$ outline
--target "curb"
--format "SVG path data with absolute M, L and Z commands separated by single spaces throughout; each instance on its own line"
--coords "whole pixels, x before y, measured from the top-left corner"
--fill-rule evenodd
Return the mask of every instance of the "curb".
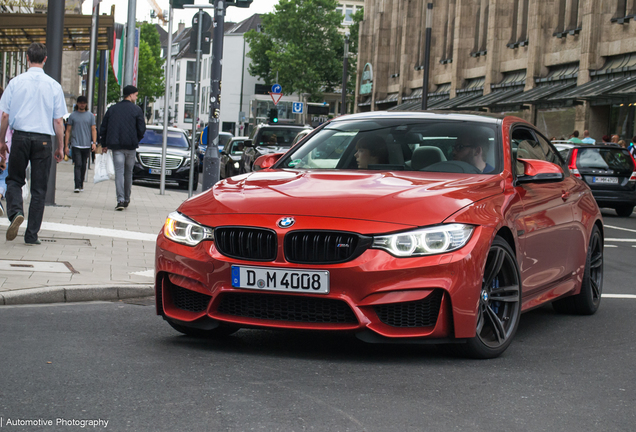
M 154 285 L 79 285 L 81 286 L 36 288 L 18 290 L 0 293 L 0 305 L 42 304 L 47 303 L 81 302 L 85 302 L 105 300 L 115 300 L 140 297 L 154 296 Z

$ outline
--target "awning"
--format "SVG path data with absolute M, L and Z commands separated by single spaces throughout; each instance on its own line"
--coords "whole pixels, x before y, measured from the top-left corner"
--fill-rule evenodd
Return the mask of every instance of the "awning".
M 31 44 L 35 42 L 46 43 L 47 23 L 47 14 L 36 13 L 32 14 L 4 13 L 0 15 L 0 52 L 15 52 L 26 51 Z M 65 14 L 64 20 L 63 51 L 85 51 L 90 49 L 90 36 L 92 21 L 92 15 Z M 112 50 L 112 45 L 114 21 L 114 12 L 109 15 L 99 15 L 97 50 Z
M 412 93 L 408 96 L 403 96 L 402 100 L 404 101 L 421 98 L 423 93 L 422 88 L 423 87 L 421 87 L 412 91 Z
M 629 84 L 623 87 L 621 87 L 610 92 L 611 95 L 622 96 L 630 97 L 631 96 L 636 96 L 636 81 L 634 81 Z
M 459 109 L 474 109 L 485 108 L 495 104 L 500 101 L 509 97 L 523 92 L 523 87 L 514 87 L 506 89 L 502 89 L 469 101 L 456 107 Z
M 551 101 L 557 101 L 574 99 L 583 100 L 592 100 L 600 98 L 607 97 L 610 92 L 623 86 L 636 82 L 636 76 L 621 76 L 623 77 L 614 78 L 598 79 L 573 88 L 570 90 L 548 98 Z
M 395 93 L 388 94 L 386 98 L 382 100 L 378 101 L 374 101 L 376 105 L 381 104 L 395 102 L 397 102 L 399 93 L 395 92 Z
M 434 107 L 432 106 L 429 108 L 434 108 L 437 110 L 454 109 L 459 105 L 482 96 L 483 90 L 478 90 L 480 91 L 476 91 L 464 93 L 448 100 L 435 105 Z
M 410 100 L 394 107 L 389 108 L 388 111 L 413 111 L 417 110 L 421 108 L 421 99 L 417 100 Z
M 577 82 L 573 80 L 566 81 L 558 81 L 550 84 L 537 87 L 522 93 L 516 93 L 510 96 L 509 98 L 498 101 L 495 105 L 511 105 L 534 104 L 544 99 L 554 95 L 560 92 L 566 91 L 575 87 Z
M 358 106 L 370 106 L 371 104 L 371 98 L 369 95 L 364 101 L 358 104 Z

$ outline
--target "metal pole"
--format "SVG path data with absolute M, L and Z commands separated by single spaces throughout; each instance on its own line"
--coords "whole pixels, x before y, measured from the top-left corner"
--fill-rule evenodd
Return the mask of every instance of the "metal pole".
M 423 77 L 422 98 L 422 110 L 427 110 L 427 98 L 429 79 L 430 57 L 431 41 L 431 37 L 433 13 L 433 3 L 429 2 L 427 5 L 426 20 L 425 46 L 424 67 Z
M 61 84 L 62 80 L 62 62 L 63 40 L 65 6 L 63 2 L 56 0 L 48 0 L 46 43 L 48 56 L 44 69 L 47 74 Z M 53 156 L 51 163 L 45 202 L 46 205 L 55 205 L 56 171 L 56 161 Z M 51 152 L 54 153 L 57 143 L 55 139 L 55 144 L 51 146 Z
M 105 106 L 104 99 L 106 99 L 106 84 L 108 76 L 107 59 L 109 51 L 104 50 L 100 52 L 100 57 L 99 68 L 100 74 L 98 85 L 97 110 L 96 123 L 98 131 L 105 112 Z
M 7 65 L 7 52 L 3 52 L 2 57 L 3 55 L 2 62 L 2 87 L 6 89 L 7 83 L 7 74 L 8 70 Z
M 161 166 L 160 183 L 160 195 L 165 195 L 165 174 L 167 150 L 167 138 L 169 115 L 168 111 L 169 109 L 169 100 L 171 84 L 170 70 L 172 65 L 171 62 L 172 32 L 173 16 L 173 9 L 171 5 L 169 6 L 168 29 L 168 38 L 165 68 L 165 88 L 164 105 L 163 122 L 164 122 L 163 133 Z
M 341 111 L 341 115 L 345 115 L 347 110 L 347 94 L 346 96 L 347 86 L 348 59 L 349 39 L 349 34 L 346 34 L 344 41 L 344 52 L 343 65 L 342 88 Z
M 135 33 L 136 23 L 136 0 L 128 0 L 128 12 L 126 34 L 126 49 L 125 54 L 124 81 L 124 86 L 133 84 L 134 56 Z
M 188 197 L 192 196 L 193 192 L 199 185 L 194 185 L 195 165 L 195 159 L 197 156 L 195 152 L 196 142 L 196 130 L 198 122 L 200 90 L 200 76 L 201 50 L 202 29 L 203 23 L 203 10 L 199 8 L 198 16 L 196 56 L 196 62 L 195 95 L 192 131 L 192 142 L 191 149 L 188 193 Z
M 95 69 L 97 49 L 97 39 L 99 15 L 99 3 L 94 3 L 93 9 L 90 45 L 89 58 L 89 67 L 87 89 L 87 97 L 88 101 L 87 108 L 89 112 L 93 113 Z
M 224 0 L 215 0 L 214 5 L 214 27 L 212 57 L 212 63 L 210 83 L 210 105 L 208 125 L 207 144 L 207 148 L 204 157 L 202 188 L 203 192 L 209 189 L 220 179 L 219 149 L 218 151 L 219 137 L 220 107 L 222 68 L 223 47 L 225 4 Z

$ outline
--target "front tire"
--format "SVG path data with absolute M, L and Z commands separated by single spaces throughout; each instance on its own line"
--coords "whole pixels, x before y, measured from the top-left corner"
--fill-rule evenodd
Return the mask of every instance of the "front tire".
M 615 209 L 618 216 L 621 217 L 630 217 L 633 212 L 635 206 L 631 206 L 627 205 L 628 206 L 622 206 Z
M 479 301 L 476 329 L 476 336 L 467 340 L 465 344 L 452 345 L 459 353 L 469 358 L 482 359 L 488 359 L 497 357 L 503 353 L 511 343 L 517 329 L 521 313 L 521 281 L 519 268 L 514 252 L 508 243 L 502 238 L 497 236 L 491 245 L 486 262 Z
M 554 301 L 552 304 L 556 312 L 564 314 L 592 315 L 597 311 L 601 301 L 603 278 L 603 239 L 598 227 L 594 226 L 590 239 L 581 289 L 580 293 L 576 295 L 567 297 Z

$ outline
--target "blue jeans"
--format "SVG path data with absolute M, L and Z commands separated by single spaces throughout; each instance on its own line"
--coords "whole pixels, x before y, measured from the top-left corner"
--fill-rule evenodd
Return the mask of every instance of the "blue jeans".
M 8 175 L 8 158 L 7 156 L 6 167 L 4 170 L 0 169 L 0 195 L 5 197 L 6 193 L 6 179 Z
M 130 202 L 130 198 L 132 186 L 132 176 L 135 163 L 136 154 L 136 150 L 113 150 L 113 159 L 115 170 L 115 179 L 117 199 L 117 203 Z

